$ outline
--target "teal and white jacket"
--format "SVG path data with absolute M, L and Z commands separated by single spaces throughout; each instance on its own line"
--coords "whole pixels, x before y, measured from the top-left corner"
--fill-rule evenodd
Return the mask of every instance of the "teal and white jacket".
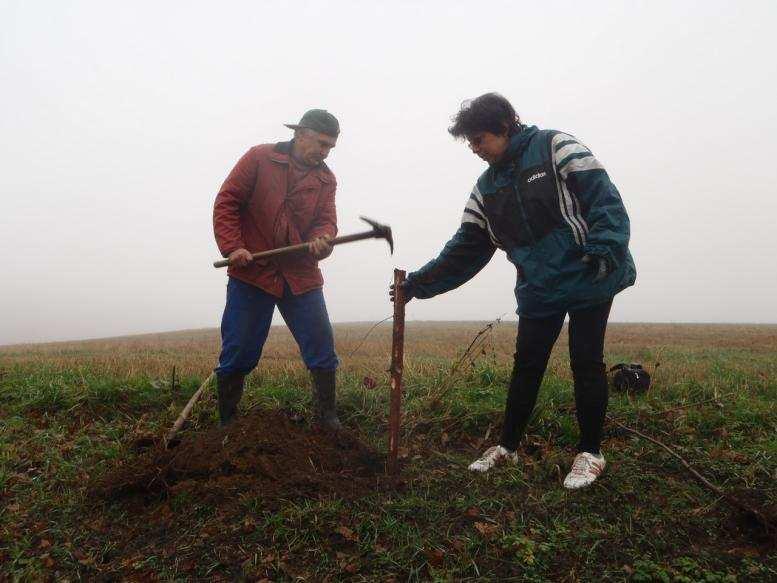
M 634 284 L 636 276 L 635 266 L 628 248 L 630 225 L 621 197 L 603 167 L 587 147 L 568 134 L 526 126 L 512 137 L 504 159 L 487 169 L 476 182 L 465 207 L 461 225 L 439 256 L 408 276 L 414 297 L 429 298 L 456 288 L 475 276 L 490 260 L 498 247 L 517 268 L 516 296 L 519 316 L 538 318 L 591 306 L 608 301 L 617 293 Z M 602 281 L 594 283 L 595 267 L 580 260 L 586 254 L 606 259 L 610 274 Z

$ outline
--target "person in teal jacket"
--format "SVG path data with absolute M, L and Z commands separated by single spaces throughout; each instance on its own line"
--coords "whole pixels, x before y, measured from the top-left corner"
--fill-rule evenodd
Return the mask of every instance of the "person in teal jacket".
M 404 288 L 406 298 L 430 298 L 456 288 L 475 276 L 500 248 L 517 268 L 516 299 L 519 318 L 515 357 L 500 443 L 487 449 L 469 468 L 474 471 L 487 471 L 501 462 L 517 462 L 516 450 L 532 412 L 552 348 L 562 328 L 565 318 L 569 314 L 569 346 L 580 438 L 578 453 L 564 482 L 565 488 L 579 488 L 591 484 L 606 467 L 600 445 L 608 398 L 606 371 L 603 359 L 605 331 L 614 295 L 635 283 L 636 270 L 628 248 L 630 233 L 629 219 L 620 196 L 604 168 L 585 145 L 569 134 L 522 124 L 509 100 L 498 94 L 488 93 L 464 103 L 448 131 L 456 138 L 466 138 L 472 151 L 490 165 L 479 177 L 467 201 L 459 229 L 437 257 L 408 276 Z

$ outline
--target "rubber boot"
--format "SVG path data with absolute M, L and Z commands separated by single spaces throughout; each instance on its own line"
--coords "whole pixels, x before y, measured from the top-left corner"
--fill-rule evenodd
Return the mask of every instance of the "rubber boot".
M 337 416 L 335 391 L 336 387 L 336 370 L 329 370 L 313 369 L 311 372 L 313 383 L 313 404 L 314 408 L 313 419 L 313 424 L 325 429 L 335 431 L 340 430 L 343 428 Z
M 223 427 L 233 421 L 237 414 L 238 405 L 243 393 L 245 375 L 237 373 L 231 374 L 223 374 L 217 375 L 217 384 L 218 406 L 220 421 L 220 425 Z

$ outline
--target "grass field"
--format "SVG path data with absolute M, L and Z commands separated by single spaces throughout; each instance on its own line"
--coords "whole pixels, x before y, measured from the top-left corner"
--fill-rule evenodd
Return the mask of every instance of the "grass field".
M 777 502 L 777 326 L 671 325 L 612 324 L 608 333 L 607 363 L 640 361 L 654 373 L 654 387 L 646 396 L 612 394 L 604 450 L 609 465 L 602 479 L 586 490 L 568 494 L 560 485 L 573 456 L 577 433 L 565 335 L 556 346 L 519 464 L 484 475 L 470 475 L 465 467 L 498 434 L 514 343 L 514 323 L 502 323 L 480 336 L 467 357 L 463 353 L 486 323 L 415 323 L 407 327 L 402 481 L 349 500 L 337 496 L 264 498 L 261 492 L 229 496 L 220 505 L 182 493 L 140 503 L 95 497 L 92 485 L 123 460 L 139 455 L 131 445 L 138 436 L 163 434 L 213 366 L 220 342 L 215 329 L 78 342 L 0 347 L 0 580 L 329 580 L 704 581 L 777 581 L 777 558 L 774 540 L 761 526 L 693 480 L 679 462 L 657 446 L 622 429 L 616 420 L 670 445 L 709 480 L 773 517 Z M 337 348 L 341 358 L 339 400 L 344 424 L 373 448 L 386 450 L 390 324 L 381 325 L 362 342 L 369 324 L 336 325 Z M 307 412 L 310 402 L 307 376 L 287 330 L 273 327 L 260 367 L 251 375 L 243 405 Z M 195 409 L 183 438 L 216 425 L 212 390 Z

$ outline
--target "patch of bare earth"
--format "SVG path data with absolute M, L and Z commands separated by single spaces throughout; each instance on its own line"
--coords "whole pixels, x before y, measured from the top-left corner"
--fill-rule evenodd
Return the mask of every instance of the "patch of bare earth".
M 252 492 L 266 500 L 276 498 L 316 497 L 323 495 L 334 495 L 349 498 L 371 491 L 380 481 L 385 469 L 384 459 L 348 431 L 326 432 L 315 430 L 279 411 L 253 410 L 225 429 L 219 428 L 185 436 L 177 446 L 167 449 L 159 442 L 140 455 L 126 461 L 102 477 L 94 488 L 94 492 L 110 500 L 141 496 L 148 502 L 182 492 L 191 492 L 200 500 L 231 498 L 235 493 Z

